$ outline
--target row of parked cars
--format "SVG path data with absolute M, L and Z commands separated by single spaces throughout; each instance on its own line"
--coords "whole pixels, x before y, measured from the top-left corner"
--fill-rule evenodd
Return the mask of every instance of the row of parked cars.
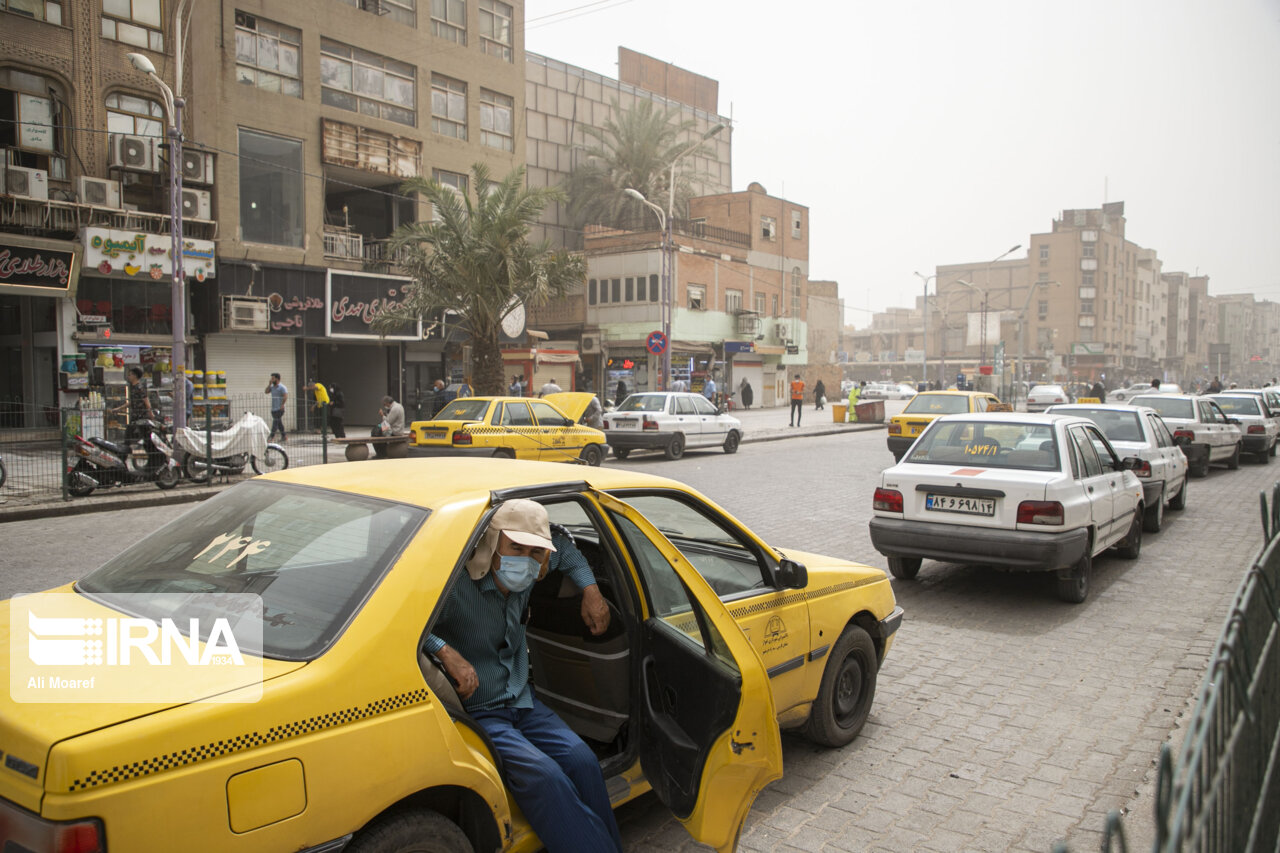
M 1280 425 L 1280 391 L 1267 388 L 1201 396 L 1163 393 L 1139 394 L 1124 403 L 1065 403 L 1049 405 L 1043 413 L 1014 413 L 989 393 L 948 391 L 920 393 L 889 425 L 888 445 L 897 463 L 883 472 L 873 497 L 872 545 L 888 559 L 890 572 L 899 579 L 914 579 L 925 559 L 995 566 L 1013 570 L 1053 572 L 1058 597 L 1077 604 L 1087 597 L 1093 559 L 1111 547 L 1130 560 L 1139 556 L 1143 534 L 1161 530 L 1165 511 L 1185 509 L 1190 478 L 1205 476 L 1213 463 L 1236 469 L 1245 453 L 1266 464 L 1275 456 Z

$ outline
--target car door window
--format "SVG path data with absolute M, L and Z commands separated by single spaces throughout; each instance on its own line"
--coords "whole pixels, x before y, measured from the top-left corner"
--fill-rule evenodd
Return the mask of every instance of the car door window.
M 1215 401 L 1206 401 L 1209 411 L 1209 420 L 1222 424 L 1227 424 L 1228 420 L 1225 414 Z
M 974 411 L 979 412 L 985 412 L 987 409 L 987 399 L 980 397 L 975 397 L 973 400 Z
M 565 416 L 548 404 L 540 401 L 531 401 L 528 405 L 530 406 L 539 425 L 546 427 L 559 427 L 564 425 Z
M 696 414 L 692 397 L 681 396 L 675 398 L 676 408 L 676 413 L 680 415 L 691 415 Z
M 1162 420 L 1155 416 L 1148 416 L 1151 428 L 1154 434 L 1158 446 L 1164 448 L 1172 447 L 1174 443 L 1171 435 Z
M 1076 450 L 1079 454 L 1082 467 L 1082 478 L 1088 478 L 1102 475 L 1102 464 L 1094 447 L 1093 443 L 1080 427 L 1074 427 L 1069 431 Z
M 1102 472 L 1118 470 L 1119 460 L 1110 444 L 1101 432 L 1095 426 L 1086 426 L 1085 431 L 1098 456 Z
M 521 427 L 533 425 L 533 421 L 527 404 L 522 402 L 504 404 L 503 418 L 502 416 L 502 426 Z
M 691 400 L 695 410 L 698 414 L 708 416 L 714 416 L 718 414 L 716 408 L 707 399 L 700 397 L 688 398 Z

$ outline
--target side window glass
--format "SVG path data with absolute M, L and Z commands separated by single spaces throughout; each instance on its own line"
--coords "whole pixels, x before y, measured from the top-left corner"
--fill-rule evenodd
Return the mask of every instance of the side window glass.
M 1073 443 L 1080 455 L 1083 465 L 1083 476 L 1087 478 L 1102 475 L 1102 464 L 1092 443 L 1081 428 L 1072 428 L 1070 432 Z
M 502 421 L 502 425 L 515 427 L 522 426 L 531 426 L 533 422 L 529 412 L 528 405 L 522 402 L 516 403 L 505 403 Z
M 532 408 L 534 415 L 540 425 L 547 426 L 560 426 L 565 419 L 565 416 L 561 414 L 547 403 L 539 401 L 531 401 L 528 405 Z
M 1148 416 L 1150 424 L 1157 441 L 1158 446 L 1166 448 L 1173 446 L 1172 437 L 1168 431 L 1162 420 L 1154 416 Z
M 1073 478 L 1078 479 L 1082 479 L 1084 475 L 1084 463 L 1073 439 L 1069 435 L 1066 445 L 1067 452 L 1070 458 Z
M 1227 417 L 1217 403 L 1213 402 L 1209 402 L 1208 405 L 1210 409 L 1211 419 L 1219 423 L 1227 424 Z
M 977 397 L 973 399 L 975 412 L 985 412 L 987 409 L 987 400 L 982 397 Z
M 681 396 L 676 398 L 676 413 L 682 415 L 691 415 L 695 413 L 693 402 L 691 397 Z
M 707 399 L 700 397 L 690 398 L 697 413 L 701 415 L 713 416 L 717 414 L 716 408 Z
M 1214 423 L 1214 417 L 1209 404 L 1205 401 L 1199 401 L 1198 403 L 1200 418 L 1201 421 L 1207 423 Z
M 1119 461 L 1103 434 L 1096 427 L 1084 427 L 1098 455 L 1103 471 L 1114 470 Z

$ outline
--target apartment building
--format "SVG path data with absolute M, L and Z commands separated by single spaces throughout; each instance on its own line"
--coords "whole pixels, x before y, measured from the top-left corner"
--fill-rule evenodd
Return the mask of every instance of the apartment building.
M 41 351 L 91 349 L 103 341 L 79 319 L 107 317 L 127 359 L 171 340 L 167 127 L 171 122 L 160 87 L 132 67 L 125 54 L 135 50 L 151 60 L 159 76 L 183 102 L 182 210 L 192 366 L 226 371 L 227 393 L 261 393 L 268 371 L 280 372 L 292 389 L 314 376 L 343 385 L 353 419 L 372 414 L 384 392 L 401 398 L 464 369 L 460 343 L 447 322 L 403 329 L 381 338 L 369 326 L 378 311 L 402 297 L 406 281 L 385 249 L 396 227 L 432 215 L 425 205 L 399 191 L 404 178 L 422 174 L 467 192 L 471 164 L 482 161 L 499 176 L 527 162 L 518 119 L 524 112 L 523 3 L 488 0 L 312 0 L 250 0 L 232 5 L 201 3 L 78 4 L 43 0 L 0 7 L 6 34 L 0 50 L 0 104 L 6 104 L 3 145 L 9 175 L 43 172 L 48 193 L 14 197 L 15 179 L 8 179 L 0 242 L 28 253 L 43 238 L 78 261 L 79 276 L 55 298 L 52 321 L 44 303 L 18 303 L 33 336 L 53 335 Z M 24 396 L 53 383 L 24 370 Z

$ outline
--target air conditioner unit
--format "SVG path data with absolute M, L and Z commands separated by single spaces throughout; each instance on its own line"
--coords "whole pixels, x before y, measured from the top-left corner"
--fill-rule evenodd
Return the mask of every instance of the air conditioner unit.
M 183 188 L 182 193 L 182 216 L 186 219 L 193 219 L 208 220 L 212 219 L 211 210 L 211 194 L 208 190 L 188 189 Z
M 581 339 L 580 352 L 584 354 L 594 354 L 600 352 L 600 341 L 599 336 L 593 335 L 584 335 Z
M 16 166 L 8 165 L 5 174 L 5 193 L 8 195 L 48 201 L 48 171 Z
M 82 176 L 77 179 L 77 197 L 81 204 L 120 209 L 121 204 L 120 199 L 120 185 L 118 181 L 102 179 L 93 177 Z
M 154 172 L 158 170 L 158 158 L 156 154 L 156 141 L 154 137 L 135 136 L 122 134 L 111 134 L 109 138 L 109 166 L 131 171 L 146 172 Z
M 181 171 L 184 182 L 199 184 L 210 185 L 214 183 L 214 175 L 213 156 L 203 151 L 184 149 L 182 153 Z
M 776 323 L 774 330 L 774 336 L 780 340 L 785 340 L 788 338 L 789 330 L 788 324 L 784 323 Z
M 268 331 L 269 306 L 266 297 L 249 297 L 224 297 L 223 331 Z

